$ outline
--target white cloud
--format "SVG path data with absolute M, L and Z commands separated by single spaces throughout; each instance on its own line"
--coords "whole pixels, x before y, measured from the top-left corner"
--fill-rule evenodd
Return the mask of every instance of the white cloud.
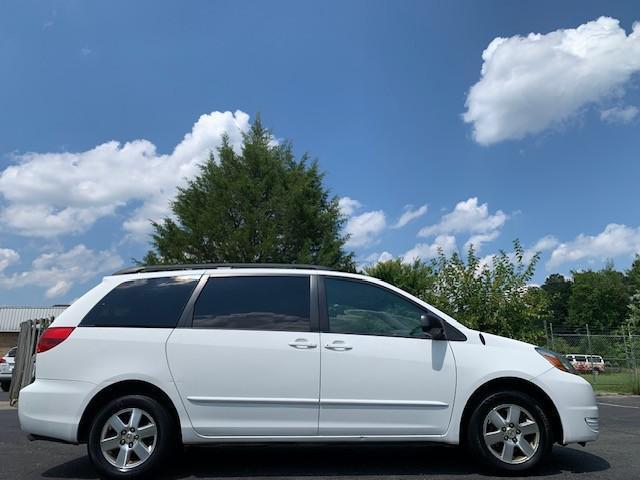
M 601 119 L 609 123 L 621 123 L 625 124 L 630 122 L 636 117 L 639 112 L 638 108 L 634 106 L 628 106 L 626 107 L 615 107 L 601 111 L 600 115 Z
M 339 200 L 339 207 L 342 215 L 346 216 L 350 216 L 357 210 L 362 207 L 362 204 L 358 201 L 349 197 L 341 197 Z
M 534 254 L 537 252 L 544 252 L 552 249 L 556 247 L 559 243 L 556 237 L 551 235 L 547 235 L 537 241 L 532 248 L 527 250 L 527 252 L 530 251 Z
M 363 259 L 363 261 L 358 264 L 358 269 L 362 270 L 367 267 L 371 267 L 376 265 L 379 263 L 388 261 L 393 259 L 395 257 L 391 253 L 387 251 L 383 251 L 382 253 L 375 252 L 370 254 Z
M 426 214 L 429 207 L 425 204 L 414 210 L 412 205 L 406 205 L 405 210 L 397 222 L 392 228 L 399 228 L 403 227 L 412 221 Z
M 485 234 L 479 234 L 473 235 L 465 242 L 464 247 L 465 253 L 469 248 L 472 244 L 474 246 L 474 250 L 477 252 L 481 250 L 484 243 L 490 242 L 498 238 L 500 231 L 498 230 L 494 230 L 490 232 Z
M 64 295 L 75 283 L 88 281 L 100 274 L 111 273 L 122 266 L 123 262 L 119 255 L 111 251 L 102 251 L 96 252 L 80 244 L 64 252 L 51 252 L 40 255 L 33 261 L 30 270 L 8 274 L 0 273 L 0 286 L 7 289 L 21 288 L 27 286 L 35 286 L 47 289 L 45 294 L 48 299 Z
M 536 133 L 568 120 L 589 105 L 623 95 L 625 85 L 634 73 L 640 71 L 640 24 L 636 23 L 628 37 L 615 18 L 601 17 L 572 29 L 561 29 L 545 34 L 533 34 L 494 39 L 484 51 L 480 80 L 470 89 L 466 101 L 467 110 L 463 116 L 465 122 L 473 124 L 473 137 L 478 143 L 487 145 Z
M 46 290 L 45 295 L 48 298 L 54 298 L 62 295 L 66 293 L 71 287 L 72 283 L 66 280 L 60 280 L 51 287 Z
M 0 223 L 13 232 L 27 236 L 50 237 L 87 231 L 98 219 L 115 214 L 118 209 L 128 205 L 142 204 L 124 220 L 123 228 L 133 238 L 144 240 L 151 230 L 149 219 L 158 220 L 170 213 L 169 203 L 176 193 L 176 189 L 198 173 L 198 166 L 219 147 L 223 135 L 227 134 L 233 147 L 238 149 L 242 141 L 242 133 L 249 129 L 249 116 L 243 111 L 234 112 L 213 112 L 200 117 L 171 154 L 157 154 L 155 145 L 147 140 L 136 140 L 122 144 L 114 140 L 83 152 L 41 153 L 28 153 L 16 156 L 17 162 L 0 172 L 0 194 L 5 198 L 5 205 L 0 212 Z
M 384 251 L 378 256 L 377 263 L 387 262 L 388 261 L 393 260 L 394 257 L 390 252 Z
M 384 251 L 381 253 L 376 252 L 369 255 L 364 259 L 367 265 L 374 265 L 378 263 L 385 262 L 393 259 L 394 257 L 389 251 Z
M 417 244 L 403 255 L 403 262 L 410 263 L 418 259 L 427 259 L 436 257 L 440 250 L 446 255 L 449 255 L 457 249 L 456 244 L 455 237 L 451 235 L 438 235 L 431 244 L 427 243 L 421 243 Z
M 640 253 L 640 227 L 634 228 L 619 224 L 607 224 L 603 231 L 594 236 L 581 234 L 571 241 L 559 244 L 553 251 L 549 260 L 546 264 L 547 268 L 553 268 L 566 263 L 587 259 L 594 260 L 602 260 L 622 255 L 631 255 L 635 253 Z
M 0 248 L 0 273 L 4 270 L 10 265 L 16 263 L 20 257 L 18 253 L 14 250 L 6 248 Z
M 386 227 L 386 219 L 383 211 L 379 210 L 362 213 L 362 214 L 349 218 L 345 227 L 345 232 L 350 236 L 345 246 L 357 247 L 370 245 L 376 242 L 378 236 Z
M 490 235 L 499 230 L 504 224 L 509 217 L 500 210 L 490 215 L 487 203 L 479 205 L 477 197 L 472 197 L 467 200 L 459 202 L 451 212 L 444 215 L 438 224 L 422 228 L 417 235 L 425 237 L 432 235 L 456 233 L 469 233 L 477 235 L 481 234 L 485 235 L 484 241 L 486 241 L 486 235 Z M 484 239 L 477 237 L 481 241 Z

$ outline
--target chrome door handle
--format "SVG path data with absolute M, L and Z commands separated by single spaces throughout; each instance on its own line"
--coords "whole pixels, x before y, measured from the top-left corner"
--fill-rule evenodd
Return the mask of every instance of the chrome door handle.
M 302 338 L 300 338 L 290 342 L 289 341 L 289 346 L 300 349 L 309 349 L 316 348 L 317 344 L 311 342 L 306 339 Z
M 327 345 L 323 346 L 327 349 L 337 351 L 347 351 L 352 349 L 353 347 L 350 345 L 344 342 L 340 341 L 336 341 Z

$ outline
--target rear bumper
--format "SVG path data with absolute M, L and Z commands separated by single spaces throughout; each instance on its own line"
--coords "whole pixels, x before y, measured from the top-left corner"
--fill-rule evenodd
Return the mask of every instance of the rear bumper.
M 593 390 L 590 384 L 579 376 L 563 372 L 555 368 L 535 378 L 533 382 L 537 384 L 550 396 L 558 411 L 563 429 L 563 444 L 596 441 L 599 435 L 599 414 Z
M 36 379 L 36 381 L 20 391 L 18 414 L 21 428 L 24 432 L 37 437 L 43 437 L 71 443 L 77 443 L 77 431 L 86 401 L 95 387 L 93 383 L 73 381 Z
M 10 382 L 12 378 L 12 373 L 6 373 L 2 372 L 4 373 L 0 373 L 0 381 L 5 382 L 5 381 L 9 381 Z

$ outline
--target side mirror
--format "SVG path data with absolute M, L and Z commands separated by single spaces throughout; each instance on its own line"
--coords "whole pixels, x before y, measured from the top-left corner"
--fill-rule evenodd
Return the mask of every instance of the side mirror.
M 446 338 L 444 332 L 444 325 L 441 319 L 436 315 L 430 312 L 421 315 L 421 322 L 422 330 L 426 337 L 435 340 L 445 340 Z

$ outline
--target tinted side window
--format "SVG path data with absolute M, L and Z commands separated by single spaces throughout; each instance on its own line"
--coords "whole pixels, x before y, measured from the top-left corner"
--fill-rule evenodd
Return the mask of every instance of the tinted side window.
M 308 276 L 239 276 L 237 277 L 212 277 L 208 281 L 196 302 L 194 309 L 193 328 L 203 328 L 291 331 L 310 331 L 310 280 Z
M 409 337 L 424 338 L 421 327 L 421 316 L 425 312 L 413 303 L 390 291 L 367 283 L 333 278 L 325 278 L 325 290 L 330 332 L 336 333 Z
M 135 280 L 122 283 L 109 292 L 104 298 L 91 309 L 81 322 L 79 326 L 117 327 L 140 327 L 173 328 L 177 325 L 180 316 L 193 290 L 198 282 L 198 278 L 178 276 Z

